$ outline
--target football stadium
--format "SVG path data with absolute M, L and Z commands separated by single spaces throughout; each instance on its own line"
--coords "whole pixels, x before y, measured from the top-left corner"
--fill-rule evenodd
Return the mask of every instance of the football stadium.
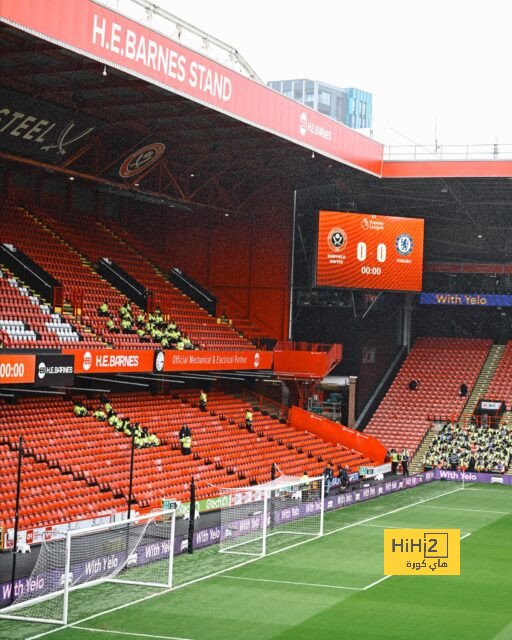
M 146 0 L 0 0 L 0 639 L 320 640 L 363 637 L 373 640 L 510 640 L 512 636 L 512 152 L 495 144 L 446 149 L 392 148 L 265 84 L 236 49 Z

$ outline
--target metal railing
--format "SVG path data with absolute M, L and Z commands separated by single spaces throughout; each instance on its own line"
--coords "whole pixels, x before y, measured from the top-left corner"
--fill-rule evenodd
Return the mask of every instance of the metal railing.
M 196 51 L 238 72 L 264 85 L 261 79 L 240 53 L 237 49 L 180 18 L 172 14 L 164 8 L 162 0 L 95 0 L 100 4 L 119 13 Z
M 241 399 L 250 403 L 254 403 L 262 409 L 266 411 L 272 411 L 278 418 L 287 420 L 290 409 L 281 403 L 246 388 L 241 389 Z
M 512 159 L 512 144 L 493 143 L 495 144 L 438 145 L 393 145 L 385 146 L 384 151 L 384 160 L 392 161 L 409 160 L 434 161 L 445 160 L 501 160 Z

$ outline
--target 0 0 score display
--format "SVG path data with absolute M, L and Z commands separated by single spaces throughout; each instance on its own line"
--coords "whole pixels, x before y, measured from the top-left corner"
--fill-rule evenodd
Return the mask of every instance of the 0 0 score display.
M 319 211 L 317 266 L 317 285 L 390 290 L 420 291 L 422 286 L 423 242 L 424 223 L 422 219 L 359 214 L 343 212 Z

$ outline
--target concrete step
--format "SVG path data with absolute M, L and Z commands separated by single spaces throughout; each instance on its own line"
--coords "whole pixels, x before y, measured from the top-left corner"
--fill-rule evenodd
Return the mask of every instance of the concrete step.
M 505 345 L 492 345 L 475 384 L 469 396 L 465 406 L 460 415 L 459 419 L 469 418 L 473 413 L 480 398 L 485 395 L 495 373 L 505 349 Z

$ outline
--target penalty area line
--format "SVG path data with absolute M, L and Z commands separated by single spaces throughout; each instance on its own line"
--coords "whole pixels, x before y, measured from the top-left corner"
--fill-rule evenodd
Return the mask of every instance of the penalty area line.
M 325 584 L 301 582 L 258 578 L 239 576 L 222 575 L 218 578 L 251 581 L 256 582 L 271 583 L 288 585 L 292 585 L 324 588 L 337 589 L 361 591 L 364 588 L 336 585 L 329 585 Z
M 72 628 L 90 632 L 93 632 L 95 635 L 100 634 L 111 634 L 127 636 L 131 637 L 148 638 L 155 640 L 191 640 L 190 638 L 186 638 L 173 636 L 156 635 L 150 634 L 121 631 L 115 630 L 110 630 L 98 628 L 92 628 L 75 625 L 71 624 L 68 628 Z

